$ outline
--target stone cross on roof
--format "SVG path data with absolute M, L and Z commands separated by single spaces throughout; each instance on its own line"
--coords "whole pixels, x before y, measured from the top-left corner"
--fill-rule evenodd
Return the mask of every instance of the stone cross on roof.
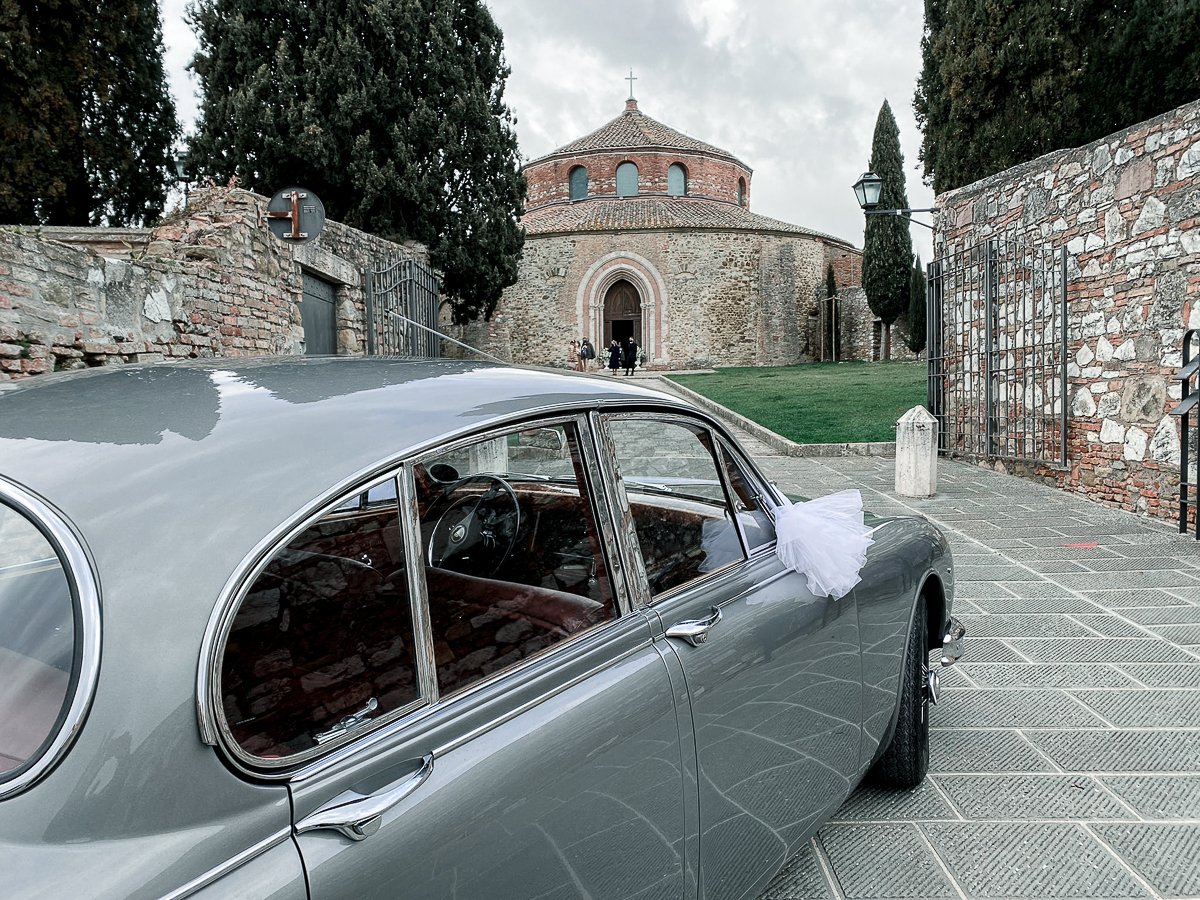
M 630 68 L 630 74 L 628 78 L 624 79 L 630 82 L 630 95 L 628 99 L 634 99 L 633 92 L 633 81 L 637 80 L 635 76 L 632 75 L 632 68 Z

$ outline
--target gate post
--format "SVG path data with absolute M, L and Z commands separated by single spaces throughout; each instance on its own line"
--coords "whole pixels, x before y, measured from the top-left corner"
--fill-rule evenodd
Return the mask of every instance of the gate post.
M 939 261 L 931 261 L 926 268 L 926 320 L 927 384 L 927 407 L 937 422 L 938 450 L 944 450 L 948 446 L 945 433 L 945 396 L 942 307 L 942 267 Z
M 371 356 L 376 355 L 377 345 L 373 290 L 373 259 L 363 271 L 365 302 L 365 308 L 367 347 L 367 354 Z
M 990 238 L 986 244 L 984 271 L 984 344 L 983 350 L 984 376 L 985 456 L 991 458 L 996 456 L 996 439 L 995 398 L 993 384 L 994 369 L 993 346 L 996 337 L 993 319 L 995 308 L 996 243 Z

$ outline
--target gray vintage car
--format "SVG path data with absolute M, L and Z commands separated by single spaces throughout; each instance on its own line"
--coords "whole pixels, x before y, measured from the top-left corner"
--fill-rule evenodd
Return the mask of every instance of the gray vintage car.
M 922 519 L 872 519 L 874 541 L 859 587 L 840 599 L 815 596 L 774 555 L 773 511 L 783 502 L 716 420 L 672 398 L 616 380 L 465 362 L 302 359 L 138 367 L 51 377 L 0 395 L 0 896 L 8 898 L 684 898 L 751 898 L 869 773 L 894 786 L 921 780 L 928 757 L 927 705 L 937 687 L 927 662 L 957 660 L 962 628 L 951 618 L 952 562 L 944 536 Z

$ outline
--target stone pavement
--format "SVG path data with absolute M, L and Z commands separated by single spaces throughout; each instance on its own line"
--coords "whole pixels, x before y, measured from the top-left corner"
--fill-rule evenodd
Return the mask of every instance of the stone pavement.
M 899 499 L 893 493 L 894 460 L 877 458 L 789 458 L 749 439 L 745 444 L 766 473 L 787 492 L 811 497 L 856 486 L 873 512 L 926 514 L 949 536 L 956 563 L 955 615 L 968 627 L 964 660 L 942 673 L 942 702 L 931 710 L 931 773 L 917 789 L 906 792 L 861 787 L 761 895 L 760 900 L 803 898 L 1200 898 L 1200 543 L 1178 534 L 1175 526 L 1102 506 L 1040 484 L 958 462 L 939 460 L 939 494 L 930 500 Z

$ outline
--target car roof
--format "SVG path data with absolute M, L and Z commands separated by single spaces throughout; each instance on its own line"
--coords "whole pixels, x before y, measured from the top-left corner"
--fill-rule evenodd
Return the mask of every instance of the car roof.
M 86 531 L 90 520 L 108 520 L 114 509 L 145 507 L 153 495 L 164 501 L 160 511 L 215 516 L 251 504 L 272 506 L 276 518 L 291 512 L 335 484 L 386 457 L 396 457 L 449 436 L 514 417 L 557 409 L 648 402 L 680 406 L 673 397 L 608 377 L 470 361 L 297 357 L 131 366 L 29 379 L 29 387 L 0 393 L 0 474 L 42 495 Z

